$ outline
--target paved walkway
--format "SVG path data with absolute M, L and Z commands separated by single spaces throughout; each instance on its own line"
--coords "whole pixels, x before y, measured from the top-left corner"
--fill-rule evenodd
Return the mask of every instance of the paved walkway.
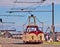
M 19 40 L 15 39 L 11 39 L 5 38 L 0 38 L 0 47 L 60 47 L 60 45 L 58 45 L 46 44 L 42 43 L 44 44 L 24 44 L 23 45 L 22 40 L 18 39 Z

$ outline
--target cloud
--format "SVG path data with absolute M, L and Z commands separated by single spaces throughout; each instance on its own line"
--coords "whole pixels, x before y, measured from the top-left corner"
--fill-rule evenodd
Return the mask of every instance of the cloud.
M 51 4 L 52 0 L 47 0 L 43 3 L 15 3 L 14 4 L 15 0 L 0 0 L 0 6 L 18 6 L 22 7 L 25 6 L 23 7 L 28 6 L 32 6 L 36 5 L 34 6 L 42 4 L 44 5 Z M 40 2 L 42 0 L 18 0 L 18 2 Z M 60 4 L 60 0 L 53 0 L 55 4 Z

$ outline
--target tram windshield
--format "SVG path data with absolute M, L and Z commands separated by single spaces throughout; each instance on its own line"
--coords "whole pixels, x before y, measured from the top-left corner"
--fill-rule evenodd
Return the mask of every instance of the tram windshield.
M 29 32 L 34 31 L 36 31 L 36 28 L 27 28 L 28 33 Z

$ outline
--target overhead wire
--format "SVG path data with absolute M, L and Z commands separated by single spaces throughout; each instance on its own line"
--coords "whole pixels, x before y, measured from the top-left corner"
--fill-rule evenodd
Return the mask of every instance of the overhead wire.
M 19 2 L 20 3 L 35 3 L 39 4 L 39 7 L 45 0 L 41 0 L 40 2 Z M 13 3 L 15 4 L 18 3 L 18 2 L 19 1 L 15 0 Z M 26 8 L 22 8 L 24 9 L 28 9 L 28 7 Z M 34 4 L 35 5 L 36 7 L 36 4 Z M 35 7 L 34 9 L 36 9 Z M 32 6 L 32 5 L 31 4 L 31 6 Z M 29 8 L 30 8 L 30 7 L 29 6 Z M 37 7 L 38 7 L 38 6 L 37 6 Z
M 36 16 L 36 18 L 39 23 L 44 23 L 42 22 L 41 22 Z
M 5 15 L 0 15 L 1 16 L 17 16 L 24 17 L 24 15 L 9 15 L 3 14 Z
M 22 25 L 25 26 L 27 24 L 28 20 L 28 18 L 27 18 L 25 23 Z
M 37 11 L 33 11 L 33 10 L 36 10 L 36 8 L 40 7 L 41 4 L 46 0 L 42 0 L 38 3 L 39 5 L 33 8 L 30 6 L 30 7 L 22 8 L 20 9 L 21 11 L 11 11 L 9 13 L 12 13 L 12 12 L 51 12 L 50 10 L 49 11 L 39 11 L 37 10 Z M 21 3 L 34 3 L 34 2 L 21 2 Z M 37 3 L 36 1 L 35 3 Z M 15 2 L 14 4 L 16 4 Z M 17 0 L 16 0 L 17 3 Z M 24 11 L 24 10 L 26 10 Z M 35 5 L 36 5 L 36 4 Z M 13 8 L 14 9 L 14 8 Z M 30 9 L 30 10 L 29 10 Z M 26 11 L 27 10 L 27 11 Z

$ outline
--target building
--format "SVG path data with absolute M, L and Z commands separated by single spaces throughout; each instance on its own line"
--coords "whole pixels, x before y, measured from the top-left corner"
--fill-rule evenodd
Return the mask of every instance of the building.
M 60 41 L 60 32 L 55 32 L 55 39 L 56 41 Z
M 5 34 L 2 35 L 3 38 L 12 38 L 13 37 L 11 33 L 7 31 L 3 33 Z
M 47 41 L 51 39 L 53 40 L 52 37 L 52 33 L 46 33 L 45 36 L 45 38 Z M 60 32 L 55 32 L 55 41 L 60 41 Z
M 12 38 L 12 34 L 9 32 L 15 32 L 17 30 L 0 30 L 0 36 L 4 38 Z
M 16 39 L 22 39 L 22 35 L 21 31 L 16 31 L 14 32 L 9 32 L 11 33 L 13 37 L 11 38 Z
M 22 39 L 22 35 L 20 31 L 12 30 L 0 30 L 0 36 L 4 38 L 9 38 L 18 39 Z

